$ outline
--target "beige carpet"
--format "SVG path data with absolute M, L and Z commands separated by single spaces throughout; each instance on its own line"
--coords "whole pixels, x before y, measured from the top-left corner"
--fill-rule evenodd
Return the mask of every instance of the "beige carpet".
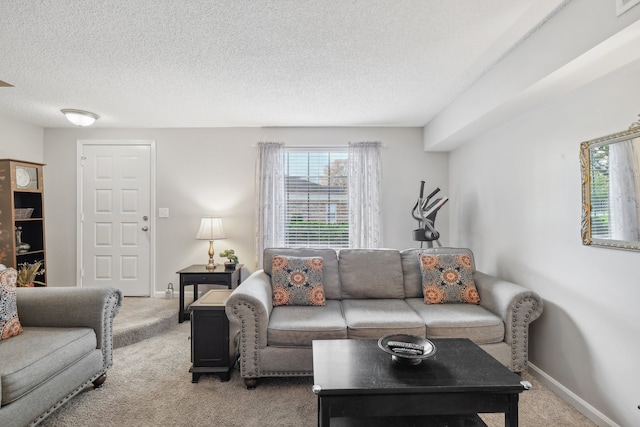
M 179 302 L 178 298 L 167 299 L 140 297 L 125 297 L 120 311 L 114 320 L 114 349 L 132 344 L 165 332 L 170 329 L 178 325 L 178 314 Z
M 76 427 L 95 426 L 181 426 L 188 425 L 233 427 L 283 426 L 300 427 L 317 425 L 317 400 L 311 390 L 312 378 L 262 379 L 256 390 L 246 390 L 238 372 L 234 372 L 229 382 L 222 382 L 215 376 L 203 376 L 197 384 L 191 383 L 190 364 L 190 322 L 187 321 L 151 338 L 114 350 L 114 364 L 103 387 L 96 390 L 90 387 L 65 405 L 40 425 L 45 426 Z M 582 427 L 595 425 L 529 375 L 523 378 L 533 383 L 533 389 L 522 393 L 520 400 L 520 427 Z M 503 415 L 486 413 L 483 417 L 490 427 L 504 425 Z

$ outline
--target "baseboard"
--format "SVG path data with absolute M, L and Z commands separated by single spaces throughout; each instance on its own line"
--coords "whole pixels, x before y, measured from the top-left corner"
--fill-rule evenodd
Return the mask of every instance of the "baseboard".
M 166 291 L 162 290 L 164 291 L 154 291 L 152 297 L 157 298 L 166 298 Z M 193 291 L 185 291 L 185 299 L 189 304 L 193 299 Z M 209 290 L 214 288 L 209 288 L 211 289 L 206 289 L 202 291 L 198 290 L 199 297 L 200 297 L 206 293 Z M 173 298 L 179 298 L 179 291 L 174 289 L 174 294 Z M 226 289 L 226 287 L 225 287 L 221 289 Z
M 600 427 L 621 427 L 599 411 L 545 372 L 530 362 L 528 364 L 530 374 L 538 379 L 538 380 L 589 419 Z

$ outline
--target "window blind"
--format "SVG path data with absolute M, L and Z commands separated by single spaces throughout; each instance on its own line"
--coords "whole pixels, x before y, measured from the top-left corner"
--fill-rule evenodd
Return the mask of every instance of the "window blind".
M 348 247 L 349 237 L 348 202 L 348 171 L 347 167 L 348 151 L 340 148 L 324 149 L 286 148 L 285 153 L 285 196 L 286 200 L 285 217 L 285 244 L 289 247 L 322 247 L 343 248 Z
M 590 190 L 591 232 L 592 238 L 598 238 L 607 239 L 611 237 L 610 228 L 610 207 L 609 202 L 610 198 L 609 179 L 609 146 L 605 145 L 590 150 L 590 177 L 591 175 Z

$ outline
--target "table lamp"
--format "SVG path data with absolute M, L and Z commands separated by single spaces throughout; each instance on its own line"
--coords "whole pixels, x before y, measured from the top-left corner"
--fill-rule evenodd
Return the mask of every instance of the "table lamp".
M 195 239 L 202 240 L 209 240 L 210 245 L 208 250 L 209 260 L 206 268 L 210 270 L 214 270 L 215 266 L 213 259 L 214 254 L 213 241 L 226 238 L 222 225 L 222 219 L 218 217 L 203 217 L 201 220 L 200 226 Z

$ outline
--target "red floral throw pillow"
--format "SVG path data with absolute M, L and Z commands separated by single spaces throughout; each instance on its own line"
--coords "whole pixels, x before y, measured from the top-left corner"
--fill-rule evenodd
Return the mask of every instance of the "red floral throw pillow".
M 16 298 L 16 285 L 17 271 L 11 267 L 0 272 L 0 340 L 4 340 L 20 334 L 23 330 L 18 318 Z
M 427 254 L 420 254 L 419 256 L 422 275 L 422 286 L 425 304 L 454 303 L 467 303 L 478 304 L 480 299 L 472 274 L 472 264 L 470 255 L 466 254 L 441 254 L 437 255 Z
M 325 305 L 325 297 L 323 287 L 323 258 L 319 257 L 290 257 L 277 255 L 273 257 L 272 268 L 273 306 L 279 306 L 284 305 L 321 306 Z

